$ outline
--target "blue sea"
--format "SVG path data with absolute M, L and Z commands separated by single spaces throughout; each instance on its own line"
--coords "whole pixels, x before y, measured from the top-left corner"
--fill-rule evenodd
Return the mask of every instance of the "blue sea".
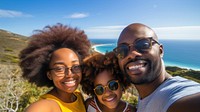
M 166 66 L 176 66 L 189 69 L 200 70 L 200 40 L 161 40 L 159 41 L 164 47 L 164 59 L 163 57 Z M 98 44 L 97 45 L 93 47 L 99 52 L 104 53 L 107 51 L 111 51 L 112 49 L 116 47 L 117 39 L 90 39 L 92 43 Z

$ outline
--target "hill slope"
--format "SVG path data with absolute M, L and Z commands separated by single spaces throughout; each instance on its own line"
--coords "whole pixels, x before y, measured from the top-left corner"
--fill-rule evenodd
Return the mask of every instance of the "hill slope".
M 19 53 L 27 44 L 28 37 L 20 35 L 10 32 L 0 29 L 0 63 L 2 64 L 17 63 L 18 61 L 18 55 Z

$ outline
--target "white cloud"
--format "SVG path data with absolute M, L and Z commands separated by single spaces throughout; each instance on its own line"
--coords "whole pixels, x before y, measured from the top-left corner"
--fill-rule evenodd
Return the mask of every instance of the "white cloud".
M 117 38 L 122 30 L 125 26 L 100 26 L 96 27 L 91 27 L 87 29 L 85 29 L 85 31 L 87 34 L 89 38 Z
M 23 12 L 11 10 L 4 10 L 0 9 L 0 18 L 8 18 L 21 17 L 32 17 L 32 15 L 26 14 L 23 13 Z
M 68 16 L 63 17 L 65 18 L 71 18 L 75 19 L 88 17 L 90 15 L 87 13 L 75 13 Z
M 200 40 L 200 26 L 183 26 L 181 27 L 165 27 L 153 28 L 158 36 L 159 39 L 191 39 L 196 39 Z M 122 26 L 105 26 L 91 27 L 87 29 L 85 29 L 85 31 L 87 34 L 89 38 L 118 38 L 121 32 L 126 26 L 120 25 Z
M 198 39 L 199 41 L 200 37 L 200 26 L 184 26 L 180 27 L 165 27 L 157 28 L 153 28 L 157 34 L 158 38 L 161 39 L 182 39 L 186 40 L 193 39 Z

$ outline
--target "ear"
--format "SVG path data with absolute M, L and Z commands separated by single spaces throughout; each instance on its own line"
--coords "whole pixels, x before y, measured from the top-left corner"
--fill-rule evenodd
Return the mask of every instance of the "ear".
M 47 72 L 47 77 L 51 80 L 52 80 L 52 76 L 51 76 L 50 72 Z
M 164 49 L 162 43 L 159 48 L 160 57 L 163 58 L 164 54 Z

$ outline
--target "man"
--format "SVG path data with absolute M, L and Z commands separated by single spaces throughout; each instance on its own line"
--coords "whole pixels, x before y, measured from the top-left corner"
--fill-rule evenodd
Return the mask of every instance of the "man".
M 200 112 L 200 84 L 190 80 L 177 76 L 178 77 L 173 77 L 166 72 L 163 60 L 162 58 L 164 54 L 164 50 L 162 45 L 158 41 L 157 35 L 155 33 L 151 28 L 145 25 L 139 23 L 135 23 L 129 25 L 122 31 L 118 40 L 117 46 L 114 50 L 115 54 L 117 55 L 120 67 L 126 75 L 127 79 L 129 79 L 135 86 L 138 91 L 139 95 L 139 99 L 137 112 Z

